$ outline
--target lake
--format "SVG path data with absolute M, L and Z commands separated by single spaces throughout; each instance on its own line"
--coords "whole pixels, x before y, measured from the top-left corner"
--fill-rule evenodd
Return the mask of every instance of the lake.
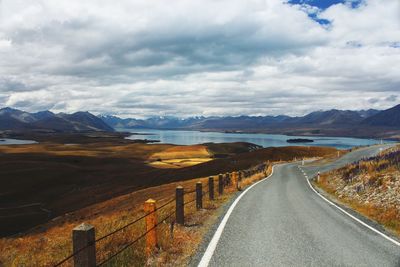
M 123 131 L 137 133 L 127 138 L 129 139 L 152 140 L 156 140 L 162 143 L 181 145 L 189 145 L 206 143 L 211 142 L 217 143 L 238 142 L 247 142 L 256 144 L 265 147 L 298 146 L 325 146 L 334 147 L 340 149 L 346 149 L 358 146 L 363 146 L 377 144 L 381 142 L 381 140 L 340 137 L 326 137 L 304 136 L 292 136 L 273 134 L 236 133 L 207 132 L 193 131 L 164 130 L 142 129 L 118 129 L 119 131 Z M 312 143 L 287 143 L 286 140 L 295 138 L 310 139 L 315 141 Z
M 0 145 L 17 145 L 32 144 L 37 143 L 37 142 L 29 140 L 24 140 L 12 139 L 4 138 L 6 139 L 0 138 Z

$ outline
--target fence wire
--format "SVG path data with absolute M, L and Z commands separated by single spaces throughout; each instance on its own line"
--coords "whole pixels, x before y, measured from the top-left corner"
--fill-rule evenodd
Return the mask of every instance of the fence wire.
M 97 266 L 101 266 L 110 261 L 114 258 L 133 245 L 143 238 L 150 232 L 155 229 L 162 223 L 169 218 L 174 214 L 175 214 L 175 210 L 168 215 L 157 223 L 155 226 L 148 230 L 144 233 L 134 240 L 125 245 L 124 247 L 117 252 L 112 255 L 97 265 Z
M 98 242 L 111 236 L 135 224 L 141 220 L 161 209 L 174 202 L 176 198 L 173 198 L 167 202 L 162 205 L 158 207 L 153 211 L 146 214 L 123 226 L 99 238 L 85 246 L 79 249 L 68 256 L 53 266 L 56 266 L 54 267 L 60 266 L 81 252 L 86 249 L 94 245 Z

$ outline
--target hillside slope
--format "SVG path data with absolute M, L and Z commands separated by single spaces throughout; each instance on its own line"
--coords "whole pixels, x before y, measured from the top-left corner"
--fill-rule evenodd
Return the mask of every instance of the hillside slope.
M 385 110 L 365 119 L 362 123 L 363 125 L 376 126 L 396 127 L 400 127 L 400 104 L 398 105 L 393 107 L 389 109 Z

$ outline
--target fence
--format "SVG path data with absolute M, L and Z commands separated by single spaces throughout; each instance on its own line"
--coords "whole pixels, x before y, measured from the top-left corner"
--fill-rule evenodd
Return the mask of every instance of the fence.
M 164 223 L 169 219 L 171 219 L 170 227 L 171 235 L 173 235 L 175 223 L 184 227 L 186 218 L 185 207 L 195 202 L 196 211 L 203 209 L 203 200 L 208 194 L 208 201 L 215 201 L 215 182 L 214 177 L 208 177 L 207 190 L 203 191 L 203 182 L 197 182 L 194 189 L 186 192 L 184 188 L 179 185 L 176 189 L 175 196 L 158 207 L 156 201 L 152 199 L 145 201 L 143 209 L 146 214 L 99 238 L 95 239 L 95 229 L 91 224 L 83 223 L 72 230 L 72 242 L 73 252 L 54 266 L 62 266 L 69 262 L 73 261 L 73 266 L 80 267 L 85 267 L 102 266 L 111 261 L 130 247 L 142 240 L 145 240 L 145 253 L 148 258 L 158 245 L 157 227 Z M 96 261 L 96 245 L 103 240 L 136 225 L 144 219 L 145 225 L 145 231 L 132 240 L 124 244 L 118 250 L 99 262 Z M 272 166 L 268 162 L 256 166 L 249 169 L 237 172 L 221 174 L 217 175 L 217 191 L 219 196 L 224 195 L 224 189 L 230 187 L 234 190 L 241 190 L 243 181 L 247 178 L 260 173 L 266 174 L 270 171 Z M 157 219 L 160 211 L 168 208 L 175 203 L 174 209 L 168 212 L 161 219 Z M 194 195 L 193 199 L 188 200 L 188 197 Z

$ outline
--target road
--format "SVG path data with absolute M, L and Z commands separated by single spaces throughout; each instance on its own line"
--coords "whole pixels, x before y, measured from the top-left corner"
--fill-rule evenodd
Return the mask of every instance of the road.
M 209 262 L 208 266 L 355 266 L 400 266 L 400 247 L 385 239 L 349 217 L 342 212 L 319 197 L 309 186 L 305 177 L 299 169 L 297 164 L 277 165 L 271 177 L 259 183 L 252 188 L 242 197 L 233 210 L 227 222 Z M 380 150 L 377 146 L 350 153 L 341 158 L 337 161 L 319 168 L 304 166 L 304 170 L 310 178 L 319 171 L 326 171 L 374 154 Z

